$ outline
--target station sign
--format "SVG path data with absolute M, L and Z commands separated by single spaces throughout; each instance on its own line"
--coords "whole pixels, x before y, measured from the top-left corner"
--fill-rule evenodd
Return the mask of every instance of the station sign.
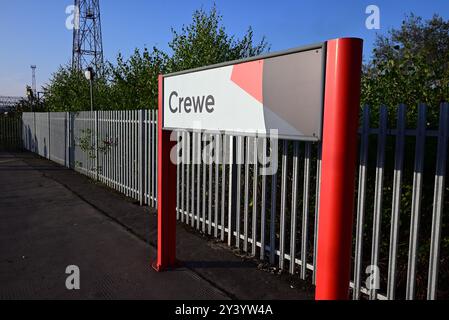
M 276 131 L 279 138 L 312 141 L 320 141 L 322 134 L 322 121 L 323 115 L 326 47 L 324 43 L 266 55 L 170 74 L 163 76 L 163 130 L 184 130 L 214 132 L 223 132 L 236 135 L 255 135 L 264 136 Z

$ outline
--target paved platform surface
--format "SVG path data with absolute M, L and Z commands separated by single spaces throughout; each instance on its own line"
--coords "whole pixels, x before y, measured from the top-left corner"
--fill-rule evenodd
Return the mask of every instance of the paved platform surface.
M 73 171 L 29 153 L 12 153 L 0 152 L 0 299 L 208 299 L 313 299 L 313 290 L 304 283 L 291 280 L 258 269 L 257 264 L 237 256 L 228 249 L 188 230 L 182 224 L 177 227 L 177 253 L 184 266 L 169 272 L 157 273 L 150 266 L 156 255 L 157 228 L 155 211 L 147 207 L 141 207 L 126 197 Z M 67 290 L 65 284 L 67 276 L 64 271 L 68 265 L 76 265 L 80 268 L 81 290 Z

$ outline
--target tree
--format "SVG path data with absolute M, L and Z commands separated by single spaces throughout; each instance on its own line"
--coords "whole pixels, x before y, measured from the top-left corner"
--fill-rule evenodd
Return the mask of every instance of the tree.
M 169 42 L 169 46 L 172 50 L 173 54 L 169 60 L 167 70 L 170 72 L 175 72 L 233 60 L 254 56 L 258 55 L 269 50 L 269 46 L 263 36 L 259 43 L 254 43 L 254 36 L 252 28 L 250 26 L 242 39 L 238 39 L 233 35 L 229 35 L 222 23 L 222 17 L 218 12 L 215 4 L 208 13 L 202 9 L 196 10 L 193 14 L 192 24 L 182 27 L 180 32 L 172 29 L 173 39 Z
M 111 72 L 111 102 L 110 109 L 137 109 L 154 108 L 157 106 L 158 86 L 158 75 L 165 72 L 168 56 L 163 52 L 154 47 L 151 52 L 145 47 L 142 54 L 139 49 L 135 49 L 134 54 L 126 61 L 121 54 L 118 55 L 116 65 L 109 64 Z
M 414 122 L 416 118 L 416 111 L 418 103 L 423 103 L 429 106 L 429 118 L 432 123 L 436 122 L 440 102 L 448 100 L 449 94 L 449 22 L 436 15 L 431 19 L 426 21 L 412 14 L 404 20 L 400 28 L 391 30 L 385 36 L 379 35 L 376 40 L 372 60 L 364 66 L 362 84 L 362 103 L 376 107 L 382 104 L 392 107 L 404 102 L 409 108 L 409 120 Z
M 63 111 L 77 111 L 90 110 L 90 92 L 89 83 L 82 71 L 74 70 L 68 65 L 64 66 L 60 66 L 57 72 L 55 72 L 50 80 L 48 85 L 44 86 L 45 98 L 45 109 L 52 112 Z M 94 106 L 95 110 L 107 109 L 110 101 L 109 98 L 109 90 L 106 78 L 104 77 L 97 77 L 94 82 L 94 93 L 95 101 Z

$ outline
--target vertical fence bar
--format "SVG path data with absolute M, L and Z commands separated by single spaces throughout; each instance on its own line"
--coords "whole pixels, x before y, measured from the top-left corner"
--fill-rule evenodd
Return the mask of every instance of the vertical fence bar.
M 131 192 L 131 197 L 135 199 L 136 195 L 136 158 L 137 160 L 136 151 L 136 146 L 137 148 L 136 141 L 136 114 L 135 110 L 133 110 L 129 113 L 131 113 L 131 149 L 132 150 L 131 155 Z
M 110 172 L 112 159 L 110 154 L 106 147 L 107 146 L 106 139 L 109 135 L 111 123 L 110 113 L 107 111 L 103 111 L 99 110 L 101 111 L 97 111 L 98 127 L 98 147 L 99 151 L 98 164 L 97 172 L 98 170 L 98 179 L 104 184 L 106 180 L 108 184 L 112 189 L 113 184 Z M 100 143 L 104 150 L 99 149 L 100 148 Z
M 102 118 L 103 111 L 97 111 L 98 119 L 98 133 L 97 138 L 98 136 L 98 141 L 102 141 L 102 135 L 101 131 L 103 128 L 103 123 L 101 120 L 101 116 Z M 97 171 L 99 171 L 99 168 L 104 168 L 102 161 L 103 161 L 105 156 L 108 156 L 104 154 L 103 153 L 101 158 L 102 159 L 98 158 L 98 166 Z M 107 177 L 104 177 L 104 171 L 102 172 L 98 172 L 98 179 L 97 181 L 104 183 L 104 181 L 103 180 Z M 108 122 L 107 125 L 109 124 Z
M 241 165 L 244 158 L 242 149 L 243 145 L 242 141 L 245 137 L 239 136 L 235 139 L 237 139 L 237 148 L 236 153 L 237 158 L 236 171 L 237 169 L 236 176 L 237 174 L 236 192 L 237 196 L 236 201 L 236 240 L 235 244 L 236 248 L 240 248 L 240 241 L 241 229 L 240 231 L 241 223 L 241 196 L 240 198 L 241 190 Z
M 397 258 L 398 235 L 399 231 L 400 214 L 401 206 L 402 179 L 404 152 L 406 121 L 406 106 L 401 104 L 398 109 L 397 120 L 396 142 L 395 149 L 395 163 L 393 183 L 393 194 L 390 237 L 389 259 L 388 270 L 387 298 L 391 300 L 395 299 L 396 280 Z
M 129 147 L 128 139 L 128 132 L 127 111 L 123 111 L 123 135 L 124 139 L 123 144 L 123 156 L 122 160 L 123 168 L 123 189 L 126 196 L 128 191 L 127 184 L 127 178 L 128 166 L 127 167 L 128 160 L 128 145 Z
M 114 153 L 115 149 L 113 141 L 115 121 L 114 120 L 115 113 L 112 111 L 102 111 L 100 114 L 100 134 L 101 136 L 100 141 L 104 141 L 103 144 L 106 147 L 107 153 L 106 155 L 103 151 L 102 158 L 102 165 L 101 174 L 105 180 L 106 172 L 107 170 L 107 177 L 111 182 L 111 187 L 116 189 L 115 176 L 114 177 L 115 161 L 115 155 Z
M 122 130 L 123 130 L 122 134 L 123 138 L 122 153 L 122 171 L 123 169 L 122 176 L 122 184 L 123 192 L 126 196 L 127 192 L 126 184 L 127 174 L 127 168 L 128 170 L 127 163 L 127 158 L 128 160 L 127 151 L 127 147 L 128 143 L 127 138 L 128 140 L 127 128 L 128 124 L 127 123 L 127 116 L 126 118 L 127 113 L 125 109 L 122 112 Z
M 119 155 L 118 148 L 121 138 L 119 135 L 119 115 L 118 111 L 114 111 L 112 112 L 113 122 L 114 120 L 113 127 L 113 134 L 111 137 L 111 141 L 113 144 L 114 149 L 113 150 L 114 165 L 113 168 L 113 175 L 115 187 L 116 190 L 119 190 L 120 186 L 119 185 L 118 175 L 119 169 L 119 163 L 118 159 Z
M 214 193 L 215 205 L 214 220 L 215 224 L 214 231 L 214 237 L 218 237 L 218 214 L 219 208 L 218 210 L 219 204 L 219 166 L 221 162 L 220 158 L 221 136 L 220 134 L 217 134 L 215 138 L 216 145 L 215 148 L 215 188 Z M 198 176 L 198 181 L 199 179 L 199 174 Z
M 363 120 L 360 147 L 360 161 L 359 166 L 358 189 L 357 210 L 355 243 L 354 264 L 354 279 L 353 300 L 360 300 L 361 275 L 363 250 L 363 241 L 364 219 L 366 203 L 366 189 L 368 158 L 370 116 L 370 110 L 369 106 L 364 106 L 363 111 Z
M 99 131 L 102 132 L 104 141 L 107 141 L 107 156 L 103 154 L 103 165 L 102 174 L 105 175 L 105 166 L 108 166 L 108 176 L 114 189 L 117 190 L 116 178 L 115 174 L 116 164 L 116 159 L 115 154 L 116 148 L 114 140 L 115 134 L 116 136 L 115 129 L 116 122 L 115 120 L 116 112 L 112 111 L 102 111 L 101 121 L 103 122 L 103 128 Z M 108 127 L 104 122 L 105 122 L 107 118 L 109 123 Z
M 209 170 L 208 192 L 208 222 L 209 220 L 208 229 L 208 234 L 211 235 L 212 231 L 212 197 L 213 197 L 212 193 L 213 173 L 213 159 L 211 158 L 210 157 Z M 214 140 L 213 142 L 213 135 L 209 135 L 209 143 L 212 149 L 212 147 L 215 142 Z
M 74 147 L 72 144 L 72 116 L 71 112 L 66 112 L 66 131 L 67 147 L 68 145 L 66 156 L 66 167 L 68 168 L 72 168 L 72 150 Z
M 123 129 L 124 133 L 123 158 L 123 186 L 125 195 L 128 195 L 128 190 L 127 186 L 128 186 L 127 182 L 128 172 L 128 145 L 129 147 L 128 138 L 128 113 L 125 109 L 125 111 L 123 111 Z
M 271 180 L 271 199 L 270 222 L 270 253 L 269 260 L 271 264 L 275 263 L 276 248 L 275 233 L 277 204 L 276 206 L 277 198 L 277 169 L 273 174 Z M 272 140 L 270 140 L 271 156 L 272 156 L 274 152 L 278 152 L 277 147 L 277 142 L 275 145 Z
M 415 145 L 415 154 L 413 179 L 412 200 L 410 226 L 410 235 L 408 257 L 407 279 L 406 298 L 408 300 L 413 300 L 415 296 L 416 284 L 416 268 L 418 245 L 419 227 L 422 198 L 423 173 L 426 135 L 426 127 L 427 109 L 424 104 L 419 104 L 418 109 L 417 129 Z
M 153 207 L 156 207 L 156 185 L 157 181 L 155 172 L 156 168 L 156 159 L 157 159 L 155 150 L 157 144 L 156 129 L 156 111 L 151 109 L 151 119 L 150 123 L 151 123 L 150 127 L 151 133 L 151 163 L 151 202 Z M 182 207 L 184 211 L 184 198 L 182 198 Z M 185 136 L 183 132 L 182 140 L 183 138 L 183 147 L 184 145 Z M 185 181 L 183 175 L 182 182 L 183 187 L 185 182 Z M 183 158 L 183 164 L 182 166 L 184 170 L 184 164 L 185 158 Z M 185 149 L 183 148 L 183 156 L 185 153 Z M 184 197 L 184 193 L 182 193 L 182 197 Z M 184 214 L 182 218 L 184 220 Z
M 252 224 L 252 236 L 251 234 L 252 242 L 252 255 L 256 257 L 257 239 L 257 216 L 258 194 L 258 154 L 257 156 L 258 148 L 258 139 L 256 135 L 253 142 L 253 159 L 254 163 L 253 172 L 253 201 Z M 237 193 L 237 197 L 239 196 Z
M 225 233 L 225 199 L 226 189 L 225 185 L 226 181 L 226 165 L 227 161 L 226 157 L 227 151 L 228 142 L 227 144 L 228 138 L 225 134 L 223 142 L 223 148 L 222 153 L 223 151 L 222 160 L 223 158 L 222 173 L 222 184 L 221 205 L 221 241 L 224 241 Z
M 109 152 L 104 151 L 99 153 L 98 162 L 98 178 L 101 182 L 106 184 L 110 187 L 113 187 L 113 184 L 111 184 L 111 180 L 112 180 L 110 176 L 109 171 L 111 167 L 110 165 L 111 159 Z M 98 129 L 98 141 L 104 142 L 109 134 L 111 124 L 110 120 L 110 113 L 107 111 L 101 111 L 97 111 Z M 103 146 L 106 146 L 106 143 L 102 143 Z
M 207 166 L 206 159 L 203 159 L 202 181 L 202 232 L 205 233 L 206 231 L 206 190 Z M 207 140 L 205 140 L 207 136 L 206 133 L 203 133 L 202 141 L 204 142 L 202 146 L 205 146 Z
M 307 263 L 307 254 L 308 228 L 309 204 L 309 198 L 310 176 L 310 169 L 311 147 L 311 143 L 306 141 L 305 146 L 304 173 L 303 196 L 302 234 L 301 249 L 301 278 L 305 279 L 306 275 Z
M 260 250 L 260 259 L 264 261 L 265 255 L 265 236 L 266 214 L 266 172 L 264 171 L 262 175 L 261 190 L 261 218 L 260 229 L 261 227 L 260 236 L 260 241 L 261 245 Z M 267 142 L 266 138 L 262 138 L 262 162 L 265 167 L 266 165 L 266 160 Z
M 281 270 L 284 269 L 285 244 L 285 227 L 286 205 L 287 181 L 287 175 L 288 165 L 287 158 L 288 148 L 288 144 L 287 140 L 283 140 L 282 155 L 282 165 L 281 188 L 281 201 L 280 206 L 281 204 L 280 213 L 280 229 L 279 252 L 280 250 L 279 259 L 279 267 Z
M 98 124 L 99 126 L 98 119 L 98 110 L 94 111 L 95 130 L 95 141 L 94 139 L 95 147 L 95 161 L 96 179 L 98 182 L 99 178 L 99 150 L 98 146 L 99 142 L 98 133 L 99 135 L 98 129 L 99 131 Z
M 297 210 L 297 201 L 298 183 L 299 149 L 299 142 L 294 140 L 293 145 L 293 159 L 292 170 L 293 168 L 292 177 L 292 192 L 291 215 L 291 219 L 290 242 L 290 262 L 289 271 L 292 275 L 295 273 L 296 257 L 296 242 Z
M 145 191 L 144 190 L 145 201 L 145 205 L 149 205 L 150 207 L 149 196 L 149 191 L 148 193 L 149 187 L 149 164 L 150 166 L 149 159 L 149 144 L 151 143 L 149 139 L 149 126 L 148 122 L 150 118 L 149 116 L 150 112 L 147 108 L 145 111 L 144 132 L 145 141 L 144 148 L 144 182 L 145 180 L 144 185 Z M 178 147 L 179 149 L 179 134 L 177 134 L 177 137 Z M 179 180 L 177 183 L 177 190 L 179 193 Z M 179 200 L 177 203 L 177 210 L 179 210 Z M 179 167 L 178 165 L 177 172 L 178 174 L 179 172 Z
M 195 211 L 196 213 L 195 206 L 195 181 L 196 173 L 195 175 L 196 161 L 196 139 L 196 134 L 194 131 L 192 134 L 192 156 L 191 169 L 192 173 L 191 186 L 191 210 L 192 216 L 191 225 L 192 229 L 195 225 Z
M 434 193 L 432 220 L 432 227 L 429 262 L 429 272 L 427 294 L 427 300 L 434 300 L 437 298 L 438 280 L 438 274 L 440 254 L 442 218 L 444 202 L 445 182 L 447 157 L 449 138 L 449 103 L 443 103 L 440 107 L 440 118 L 438 136 L 438 146 L 436 166 Z
M 134 199 L 134 176 L 135 178 L 134 170 L 134 166 L 136 158 L 134 154 L 135 147 L 134 138 L 134 110 L 130 110 L 129 113 L 130 120 L 129 121 L 129 125 L 130 137 L 129 142 L 131 151 L 130 152 L 129 165 L 130 163 L 129 177 L 129 181 L 130 197 Z
M 129 191 L 129 197 L 133 198 L 134 196 L 134 159 L 135 161 L 134 154 L 134 113 L 133 109 L 128 111 L 129 119 L 129 151 L 130 151 L 128 159 L 129 167 L 128 172 L 129 170 L 129 177 L 128 181 Z
M 234 157 L 234 138 L 233 136 L 229 136 L 229 171 L 229 178 L 228 201 L 228 246 L 232 246 L 232 223 L 233 211 L 232 213 L 233 205 L 233 198 L 234 196 L 233 191 L 234 186 L 233 185 L 234 178 L 233 180 L 233 174 L 234 167 L 233 169 Z
M 106 180 L 110 182 L 110 187 L 114 188 L 115 186 L 113 178 L 113 164 L 112 145 L 108 143 L 111 141 L 112 130 L 113 126 L 113 113 L 109 111 L 99 111 L 98 118 L 99 123 L 98 125 L 99 135 L 98 137 L 99 141 L 99 145 L 101 145 L 100 151 L 101 151 L 99 159 L 99 176 L 100 180 L 106 181 Z
M 131 110 L 127 110 L 126 113 L 126 123 L 127 137 L 126 141 L 127 145 L 126 169 L 126 185 L 127 195 L 128 197 L 132 197 L 132 161 L 133 163 L 132 150 L 133 146 L 132 139 L 132 114 Z
M 104 161 L 105 161 L 105 157 L 108 157 L 108 154 L 101 153 L 101 160 L 99 157 L 98 162 L 98 166 L 97 171 L 99 171 L 99 168 L 102 168 L 102 172 L 98 172 L 98 180 L 102 182 L 103 183 L 108 180 L 108 176 L 107 178 L 105 171 L 109 168 L 105 168 Z M 102 121 L 102 119 L 104 112 L 102 111 L 97 111 L 98 115 L 98 141 L 102 141 L 103 139 L 103 132 L 102 132 L 105 126 L 109 126 L 109 122 L 107 121 Z
M 378 138 L 377 151 L 376 177 L 373 222 L 372 252 L 371 255 L 371 266 L 378 267 L 380 245 L 381 229 L 382 208 L 383 192 L 383 181 L 385 161 L 385 152 L 387 129 L 387 111 L 386 106 L 382 106 L 380 110 L 380 117 Z M 369 296 L 372 301 L 377 298 L 377 289 L 374 285 L 369 291 Z
M 176 188 L 176 219 L 179 220 L 180 220 L 180 188 L 181 176 L 179 168 L 180 168 L 179 162 L 177 162 L 177 164 L 176 169 L 177 167 L 176 173 L 177 177 Z M 176 132 L 177 140 L 177 159 L 179 159 L 179 155 L 181 150 L 183 150 L 180 147 L 180 135 L 179 131 Z
M 186 224 L 189 225 L 190 223 L 190 202 L 189 200 L 190 190 L 191 180 L 190 182 L 191 176 L 191 167 L 192 167 L 190 159 L 191 151 L 191 145 L 190 132 L 186 132 L 186 138 L 187 136 L 186 143 L 187 144 L 186 151 L 186 202 Z
M 197 183 L 197 196 L 196 198 L 197 202 L 196 209 L 197 215 L 196 213 L 197 218 L 196 225 L 197 230 L 200 230 L 201 210 L 201 173 L 202 153 L 202 149 L 201 132 L 198 132 L 197 135 L 197 165 L 196 163 L 197 169 L 197 177 L 196 175 Z
M 121 166 L 120 159 L 121 154 L 120 151 L 120 146 L 123 139 L 121 135 L 121 122 L 120 111 L 115 111 L 115 134 L 115 162 L 116 166 L 115 170 L 116 190 L 119 191 L 121 190 L 120 179 L 120 164 Z
M 314 230 L 313 253 L 313 269 L 312 282 L 315 286 L 316 282 L 316 268 L 317 252 L 318 236 L 319 214 L 320 193 L 321 177 L 321 165 L 322 145 L 320 142 L 317 147 L 317 164 L 316 175 L 315 204 Z
M 185 218 L 185 182 L 186 152 L 186 146 L 185 137 L 186 133 L 183 131 L 181 131 L 181 135 L 182 141 L 181 140 L 182 146 L 182 154 L 181 175 L 181 222 L 184 222 Z
M 248 243 L 248 222 L 249 216 L 248 218 L 249 186 L 249 137 L 245 137 L 245 164 L 244 197 L 244 234 L 243 251 L 247 253 Z
M 140 197 L 140 173 L 141 169 L 140 166 L 141 156 L 140 152 L 141 146 L 141 141 L 139 133 L 140 127 L 140 110 L 134 110 L 134 134 L 135 140 L 133 141 L 134 147 L 134 156 L 135 154 L 134 166 L 135 170 L 134 171 L 134 187 L 135 185 L 134 198 L 135 200 L 139 201 Z
M 139 162 L 138 177 L 139 186 L 138 184 L 139 198 L 139 202 L 141 206 L 143 205 L 144 201 L 144 193 L 143 189 L 144 183 L 143 179 L 144 161 L 143 157 L 144 155 L 143 149 L 144 147 L 144 139 L 143 134 L 144 130 L 143 125 L 144 127 L 144 110 L 139 110 L 138 129 L 139 130 L 138 139 L 139 143 L 138 144 L 139 148 L 138 149 L 138 156 Z
M 48 122 L 47 120 L 48 128 L 48 154 L 47 156 L 50 161 L 51 157 L 51 113 L 49 112 L 47 112 L 47 116 Z
M 118 190 L 123 193 L 124 189 L 123 188 L 123 148 L 124 141 L 123 122 L 123 111 L 119 110 L 121 111 L 117 111 L 118 115 L 118 120 L 117 118 L 118 124 L 118 135 L 120 138 L 118 145 L 118 168 L 118 182 L 119 188 Z
M 147 180 L 147 184 L 148 202 L 149 206 L 154 207 L 152 195 L 152 186 L 153 178 L 152 174 L 153 158 L 153 153 L 152 153 L 154 142 L 153 132 L 152 131 L 153 127 L 152 121 L 153 123 L 153 110 L 149 110 L 148 113 L 147 122 L 147 135 L 149 143 L 148 145 L 147 152 L 148 161 L 147 170 L 148 179 Z

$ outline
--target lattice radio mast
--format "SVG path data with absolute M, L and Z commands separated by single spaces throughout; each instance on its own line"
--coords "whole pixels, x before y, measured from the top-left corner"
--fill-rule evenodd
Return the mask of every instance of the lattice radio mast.
M 73 37 L 72 68 L 79 70 L 86 70 L 89 66 L 93 68 L 96 74 L 102 74 L 103 70 L 103 52 L 100 11 L 99 0 L 74 0 L 75 10 Z

